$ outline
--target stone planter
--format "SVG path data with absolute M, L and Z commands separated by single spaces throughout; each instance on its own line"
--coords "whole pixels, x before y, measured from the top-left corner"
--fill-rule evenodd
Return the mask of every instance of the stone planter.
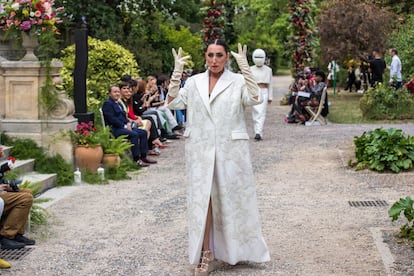
M 22 61 L 38 61 L 38 59 L 34 52 L 36 48 L 39 44 L 38 41 L 38 37 L 28 34 L 30 33 L 22 32 L 22 47 L 26 50 L 26 54 L 25 55 L 22 59 Z
M 87 170 L 93 173 L 96 173 L 101 163 L 103 155 L 103 151 L 101 146 L 100 145 L 93 147 L 91 147 L 83 145 L 78 145 L 75 149 L 75 157 L 76 167 L 78 167 L 81 171 L 86 170 Z

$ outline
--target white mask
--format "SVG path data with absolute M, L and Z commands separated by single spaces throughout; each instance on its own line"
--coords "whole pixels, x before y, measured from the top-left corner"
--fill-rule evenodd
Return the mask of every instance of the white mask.
M 261 49 L 257 49 L 253 51 L 252 57 L 253 61 L 256 66 L 260 67 L 264 65 L 266 57 L 265 51 Z

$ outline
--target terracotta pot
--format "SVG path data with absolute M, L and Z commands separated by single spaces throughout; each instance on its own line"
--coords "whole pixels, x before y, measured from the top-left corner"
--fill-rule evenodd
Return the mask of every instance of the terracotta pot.
M 38 61 L 38 59 L 34 53 L 35 48 L 39 45 L 38 41 L 38 37 L 35 36 L 25 32 L 22 32 L 22 47 L 26 50 L 26 54 L 25 55 L 22 59 L 22 61 Z
M 100 145 L 93 147 L 86 146 L 82 145 L 78 145 L 75 149 L 75 158 L 76 166 L 81 170 L 87 170 L 93 173 L 96 173 L 101 163 L 103 155 L 103 151 L 101 146 Z
M 107 168 L 115 168 L 115 169 L 119 168 L 121 160 L 119 154 L 104 154 L 103 157 L 102 162 L 104 167 Z

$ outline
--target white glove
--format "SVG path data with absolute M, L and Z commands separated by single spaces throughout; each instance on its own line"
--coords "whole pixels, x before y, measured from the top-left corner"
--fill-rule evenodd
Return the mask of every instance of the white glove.
M 183 48 L 179 47 L 178 52 L 178 54 L 174 48 L 172 49 L 172 53 L 174 57 L 175 67 L 174 65 L 174 70 L 171 77 L 169 86 L 168 90 L 168 94 L 169 96 L 174 98 L 178 96 L 179 89 L 180 87 L 182 74 L 184 69 L 184 67 L 187 63 L 186 60 L 190 58 L 190 56 L 186 56 L 182 57 L 182 49 Z
M 259 94 L 259 88 L 250 69 L 250 67 L 248 63 L 246 55 L 247 51 L 247 47 L 246 45 L 242 46 L 239 42 L 238 47 L 238 53 L 231 51 L 231 53 L 236 60 L 240 70 L 242 73 L 245 79 L 248 92 L 251 97 L 257 97 Z

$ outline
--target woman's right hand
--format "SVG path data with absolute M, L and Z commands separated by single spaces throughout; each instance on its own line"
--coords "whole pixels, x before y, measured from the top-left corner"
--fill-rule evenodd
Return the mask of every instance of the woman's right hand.
M 182 71 L 183 73 L 184 67 L 187 63 L 187 61 L 185 61 L 191 57 L 189 55 L 182 57 L 182 49 L 180 46 L 177 53 L 174 48 L 172 48 L 172 52 L 174 59 L 175 62 L 174 71 L 180 72 L 181 75 Z

